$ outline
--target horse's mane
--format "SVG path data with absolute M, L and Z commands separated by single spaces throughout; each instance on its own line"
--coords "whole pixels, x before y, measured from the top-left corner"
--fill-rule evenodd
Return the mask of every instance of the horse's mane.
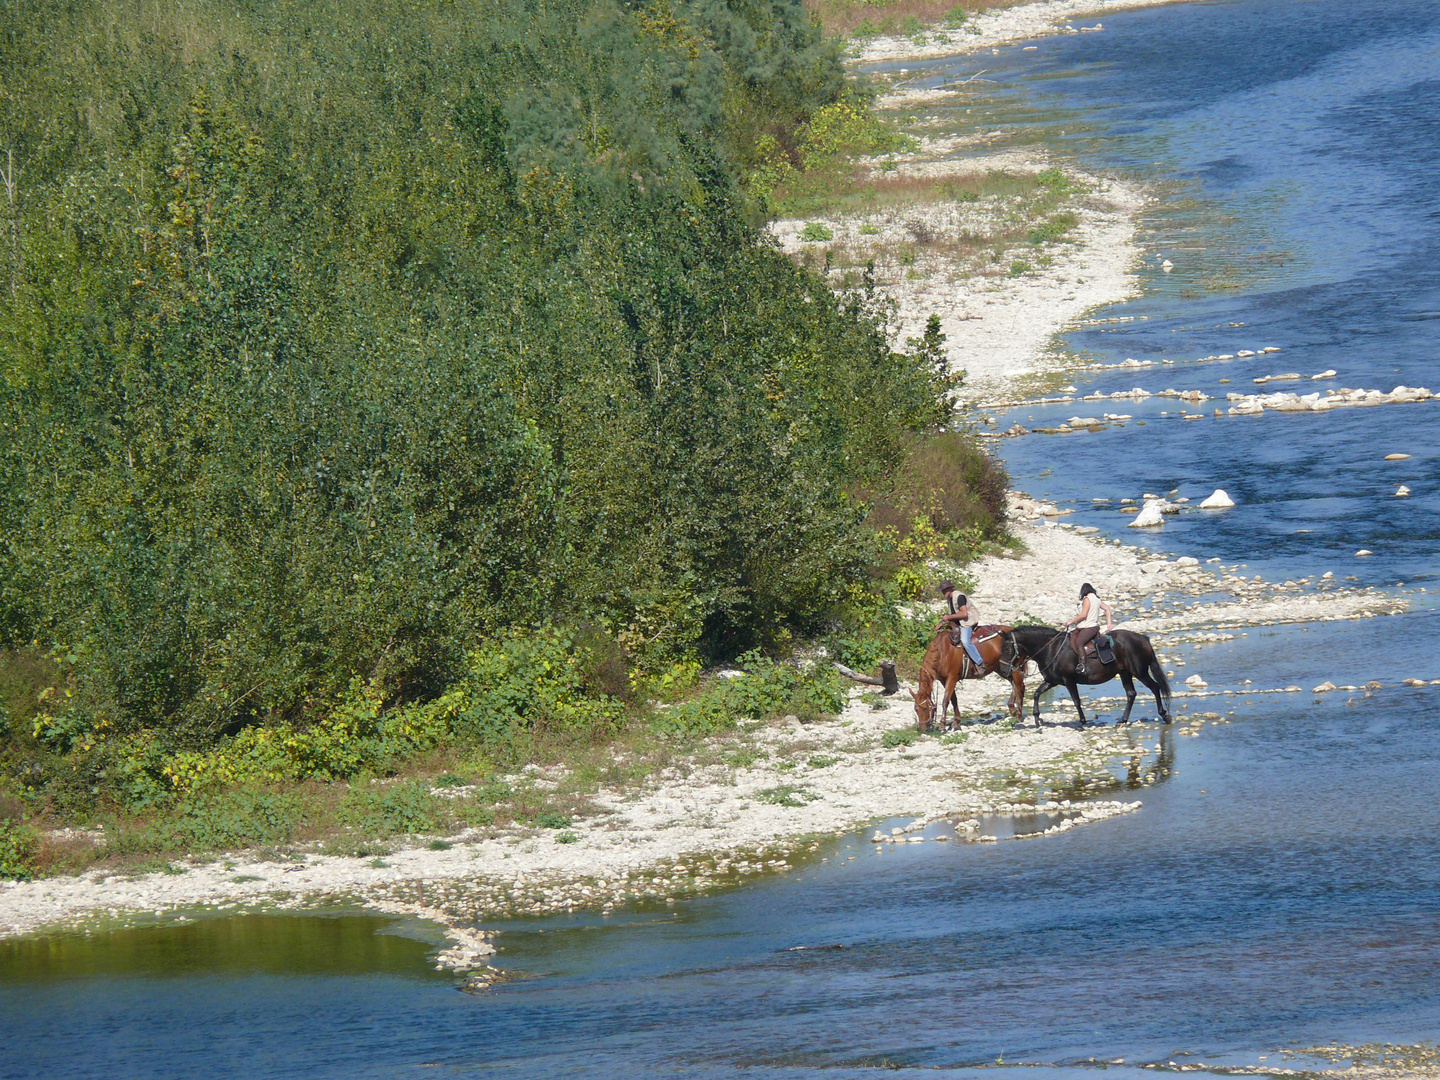
M 941 636 L 937 635 L 932 641 L 923 658 L 917 682 L 917 695 L 921 698 L 930 698 L 934 682 L 937 675 Z

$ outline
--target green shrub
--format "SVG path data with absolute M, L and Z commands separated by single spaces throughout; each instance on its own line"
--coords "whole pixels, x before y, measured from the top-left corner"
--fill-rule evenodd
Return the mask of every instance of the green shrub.
M 1016 260 L 1011 262 L 1008 273 L 1008 277 L 1018 277 L 1030 272 L 1033 268 L 1030 263 L 1023 260 Z
M 881 740 L 883 747 L 890 748 L 914 745 L 920 738 L 919 733 L 912 727 L 887 730 L 883 734 Z
M 944 19 L 946 27 L 953 28 L 957 28 L 965 24 L 969 17 L 969 12 L 962 6 L 956 5 L 947 12 Z
M 29 880 L 33 875 L 32 861 L 36 853 L 37 845 L 34 830 L 20 822 L 7 818 L 0 818 L 0 879 Z
M 775 787 L 759 790 L 754 794 L 754 798 L 760 802 L 786 807 L 801 807 L 819 797 L 812 793 L 791 785 L 782 785 Z
M 820 222 L 809 222 L 800 230 L 799 237 L 803 242 L 821 242 L 833 239 L 833 231 L 827 226 Z
M 445 808 L 444 801 L 432 796 L 424 782 L 406 781 L 387 785 L 356 785 L 351 787 L 341 805 L 341 819 L 367 837 L 377 837 L 405 833 L 420 833 L 434 830 L 440 826 Z
M 552 809 L 545 809 L 536 814 L 533 820 L 536 827 L 552 829 L 565 829 L 572 825 L 571 819 L 562 812 Z
M 165 827 L 166 847 L 198 851 L 212 851 L 255 846 L 272 846 L 288 843 L 295 838 L 304 821 L 305 802 L 298 794 L 241 788 L 195 795 L 177 805 L 174 816 Z

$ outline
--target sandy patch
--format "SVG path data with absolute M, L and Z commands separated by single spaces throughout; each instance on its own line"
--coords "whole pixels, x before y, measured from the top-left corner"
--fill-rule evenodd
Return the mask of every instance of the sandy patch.
M 1175 2 L 1179 0 L 1048 0 L 975 16 L 959 29 L 933 29 L 918 35 L 924 43 L 905 36 L 876 37 L 856 54 L 856 62 L 862 64 L 932 59 L 978 52 L 1041 36 L 1064 33 L 1103 32 L 1103 24 L 1097 20 L 1106 13 Z
M 1013 395 L 1020 381 L 1050 367 L 1055 357 L 1054 336 L 1095 308 L 1129 298 L 1139 291 L 1131 270 L 1141 255 L 1135 240 L 1135 218 L 1147 199 L 1139 186 L 1095 176 L 1066 165 L 1062 171 L 1089 190 L 1066 204 L 1079 221 L 1063 240 L 1040 249 L 1010 249 L 997 266 L 982 274 L 936 250 L 918 249 L 913 266 L 881 277 L 879 290 L 897 304 L 893 340 L 896 347 L 921 334 L 931 314 L 939 315 L 953 367 L 968 373 L 960 395 L 962 405 Z M 782 219 L 769 228 L 785 252 L 796 254 L 816 245 L 801 240 L 801 231 L 813 221 L 826 225 L 837 243 L 858 249 L 899 247 L 921 231 L 939 241 L 989 233 L 1014 210 L 1001 201 L 969 203 L 937 202 L 827 218 Z M 1037 148 L 944 158 L 917 155 L 900 166 L 911 173 L 935 177 L 1000 171 L 1034 175 L 1058 165 Z M 1004 270 L 1015 259 L 1036 260 L 1043 255 L 1053 260 L 1045 269 L 1011 275 Z M 929 143 L 926 152 L 947 150 Z

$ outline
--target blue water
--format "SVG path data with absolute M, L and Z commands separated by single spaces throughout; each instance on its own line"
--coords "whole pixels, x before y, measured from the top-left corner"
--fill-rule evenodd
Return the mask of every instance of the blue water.
M 1427 592 L 1409 615 L 1351 623 L 1250 629 L 1248 637 L 1183 650 L 1214 688 L 1382 680 L 1380 692 L 1234 696 L 1232 722 L 1187 739 L 1151 723 L 1134 727 L 1136 777 L 1159 781 L 1114 793 L 1144 801 L 1140 812 L 1056 837 L 995 845 L 919 844 L 877 855 L 861 835 L 834 840 L 798 871 L 676 908 L 509 924 L 499 962 L 525 977 L 473 997 L 427 967 L 426 948 L 377 918 L 218 920 L 176 928 L 0 944 L 0 1077 L 384 1077 L 417 1075 L 869 1077 L 877 1067 L 1020 1077 L 1094 1075 L 1097 1058 L 1117 1078 L 1152 1074 L 1142 1064 L 1283 1064 L 1279 1050 L 1325 1042 L 1417 1042 L 1440 1034 L 1440 689 L 1399 686 L 1408 674 L 1440 679 L 1440 615 Z M 1105 32 L 1056 38 L 982 58 L 991 93 L 1021 126 L 1089 166 L 1157 181 L 1166 196 L 1144 216 L 1145 296 L 1100 314 L 1134 318 L 1073 334 L 1070 347 L 1094 360 L 1176 359 L 1162 370 L 1081 373 L 1077 387 L 1252 391 L 1256 374 L 1336 368 L 1345 386 L 1440 385 L 1436 173 L 1440 15 L 1430 4 L 1347 0 L 1244 0 L 1104 15 Z M 1012 418 L 1037 423 L 1101 409 L 1147 421 L 1097 434 L 1005 440 L 1001 449 L 1019 487 L 1076 503 L 1082 519 L 1120 536 L 1123 518 L 1088 508 L 1091 497 L 1226 488 L 1240 505 L 1224 514 L 1187 515 L 1141 543 L 1239 562 L 1276 577 L 1331 570 L 1382 586 L 1434 584 L 1440 404 L 1183 422 L 1173 401 L 1023 409 Z M 1283 353 L 1195 366 L 1194 357 L 1271 344 Z
M 1195 409 L 1208 415 L 1227 393 L 1425 386 L 1440 393 L 1440 51 L 1440 8 L 1416 1 L 1243 0 L 1177 5 L 1103 17 L 1104 32 L 1042 39 L 1038 49 L 934 65 L 933 83 L 983 67 L 988 87 L 1025 137 L 1039 137 L 1098 172 L 1127 174 L 1157 185 L 1165 198 L 1142 218 L 1144 297 L 1098 314 L 1134 320 L 1069 334 L 1068 346 L 1093 362 L 1175 361 L 1160 367 L 1079 374 L 1079 391 L 1198 389 L 1217 399 Z M 1434 580 L 1440 536 L 1440 403 L 1183 421 L 1177 401 L 1153 398 L 1026 408 L 998 418 L 1049 426 L 1072 415 L 1129 414 L 1146 425 L 1008 442 L 1000 448 L 1018 487 L 1075 504 L 1079 522 L 1115 529 L 1114 510 L 1095 510 L 1089 500 L 1174 490 L 1197 500 L 1221 486 L 1240 504 L 1226 514 L 1187 516 L 1136 543 L 1239 561 L 1280 577 L 1329 570 L 1377 585 Z M 1253 378 L 1288 371 L 1310 376 L 1331 369 L 1334 380 L 1254 385 Z M 1196 365 L 1196 358 L 1268 346 L 1281 353 Z M 1401 483 L 1414 491 L 1408 500 L 1393 497 Z M 1394 451 L 1413 455 L 1409 461 L 1384 462 Z M 1377 553 L 1370 561 L 1353 558 L 1360 547 Z

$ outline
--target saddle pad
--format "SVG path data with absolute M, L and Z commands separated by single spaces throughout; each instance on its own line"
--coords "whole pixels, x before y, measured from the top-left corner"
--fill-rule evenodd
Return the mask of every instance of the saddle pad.
M 1010 625 L 1000 624 L 985 624 L 975 627 L 972 633 L 972 640 L 977 643 L 985 641 L 1011 629 Z

